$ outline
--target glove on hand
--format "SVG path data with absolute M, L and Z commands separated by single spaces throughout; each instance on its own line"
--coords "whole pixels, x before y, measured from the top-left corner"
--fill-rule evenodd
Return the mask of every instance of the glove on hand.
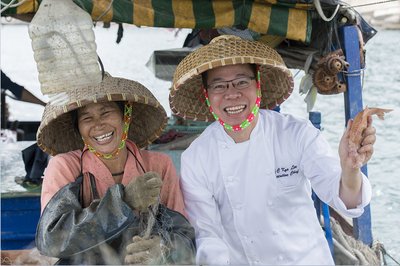
M 144 239 L 138 236 L 134 236 L 132 239 L 132 243 L 127 246 L 126 249 L 125 264 L 160 264 L 162 261 L 162 249 L 161 240 L 160 236 L 153 236 L 149 239 Z
M 149 206 L 153 205 L 157 203 L 161 188 L 162 184 L 161 178 L 159 174 L 155 172 L 148 172 L 143 175 L 138 177 L 130 182 L 124 189 L 124 200 L 131 208 L 141 212 L 145 212 Z

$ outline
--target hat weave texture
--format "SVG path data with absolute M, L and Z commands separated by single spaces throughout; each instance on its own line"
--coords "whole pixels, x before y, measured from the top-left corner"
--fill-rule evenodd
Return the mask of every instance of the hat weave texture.
M 72 90 L 67 92 L 68 102 L 62 105 L 56 105 L 48 103 L 45 108 L 40 126 L 37 133 L 37 142 L 39 147 L 46 152 L 53 155 L 79 149 L 83 149 L 84 144 L 80 135 L 73 124 L 71 113 L 74 110 L 92 103 L 98 103 L 114 101 L 129 101 L 133 104 L 131 122 L 128 135 L 128 139 L 132 140 L 138 147 L 143 148 L 159 137 L 166 125 L 167 117 L 165 110 L 150 91 L 144 86 L 138 82 L 122 78 L 113 77 L 107 74 L 101 83 L 95 86 L 90 86 Z
M 222 66 L 240 64 L 256 64 L 260 66 L 262 99 L 260 107 L 272 109 L 286 100 L 290 95 L 293 90 L 294 84 L 293 77 L 290 71 L 285 65 L 280 55 L 272 48 L 260 42 L 243 40 L 239 37 L 230 35 L 223 35 L 215 38 L 208 44 L 196 50 L 184 58 L 178 65 L 174 75 L 173 84 L 169 95 L 170 106 L 173 113 L 186 119 L 205 121 L 211 121 L 215 119 L 210 112 L 206 103 L 202 87 L 202 80 L 201 73 Z

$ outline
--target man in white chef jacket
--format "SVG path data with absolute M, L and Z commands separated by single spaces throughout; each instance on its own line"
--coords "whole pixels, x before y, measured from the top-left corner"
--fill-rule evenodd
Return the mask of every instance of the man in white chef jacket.
M 260 42 L 246 41 L 234 36 L 223 35 L 216 38 L 209 44 L 188 55 L 178 66 L 170 94 L 171 109 L 175 114 L 185 118 L 204 121 L 215 119 L 181 156 L 181 182 L 187 211 L 190 221 L 196 230 L 197 253 L 196 260 L 198 264 L 288 264 L 316 265 L 334 264 L 326 239 L 317 218 L 311 195 L 312 188 L 321 199 L 347 217 L 359 217 L 371 198 L 371 185 L 359 169 L 371 158 L 376 137 L 370 117 L 358 152 L 348 152 L 349 130 L 345 132 L 340 142 L 339 153 L 333 152 L 318 130 L 308 121 L 269 110 L 282 103 L 293 91 L 293 78 L 280 56 L 275 50 Z

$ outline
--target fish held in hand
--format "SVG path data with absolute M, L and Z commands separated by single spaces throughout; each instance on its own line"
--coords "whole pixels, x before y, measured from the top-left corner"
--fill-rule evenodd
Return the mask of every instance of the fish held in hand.
M 384 120 L 384 114 L 393 110 L 393 109 L 371 108 L 366 107 L 363 111 L 359 112 L 354 119 L 352 125 L 350 129 L 349 137 L 351 142 L 357 146 L 355 147 L 359 147 L 363 136 L 362 135 L 363 131 L 367 128 L 367 117 L 375 114 L 382 120 Z
M 368 117 L 373 115 L 377 115 L 379 119 L 384 120 L 384 114 L 390 112 L 394 109 L 372 108 L 367 107 L 357 114 L 354 119 L 351 127 L 349 133 L 349 153 L 357 153 L 358 149 L 361 147 L 361 143 L 364 137 L 363 134 L 364 130 L 368 127 Z M 359 157 L 355 163 L 354 167 L 360 167 L 365 158 L 365 153 L 364 156 Z

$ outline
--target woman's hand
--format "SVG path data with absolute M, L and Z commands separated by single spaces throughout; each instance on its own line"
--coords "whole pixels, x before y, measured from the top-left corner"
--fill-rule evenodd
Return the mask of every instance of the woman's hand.
M 145 239 L 135 235 L 132 239 L 132 243 L 127 246 L 126 249 L 125 264 L 160 264 L 162 261 L 162 256 L 163 252 L 162 249 L 162 245 L 160 236 L 153 236 L 149 239 Z
M 124 201 L 133 209 L 142 212 L 146 212 L 149 206 L 151 206 L 157 203 L 159 197 L 162 184 L 162 180 L 159 174 L 155 172 L 148 172 L 143 175 L 138 177 L 130 182 L 124 189 Z

